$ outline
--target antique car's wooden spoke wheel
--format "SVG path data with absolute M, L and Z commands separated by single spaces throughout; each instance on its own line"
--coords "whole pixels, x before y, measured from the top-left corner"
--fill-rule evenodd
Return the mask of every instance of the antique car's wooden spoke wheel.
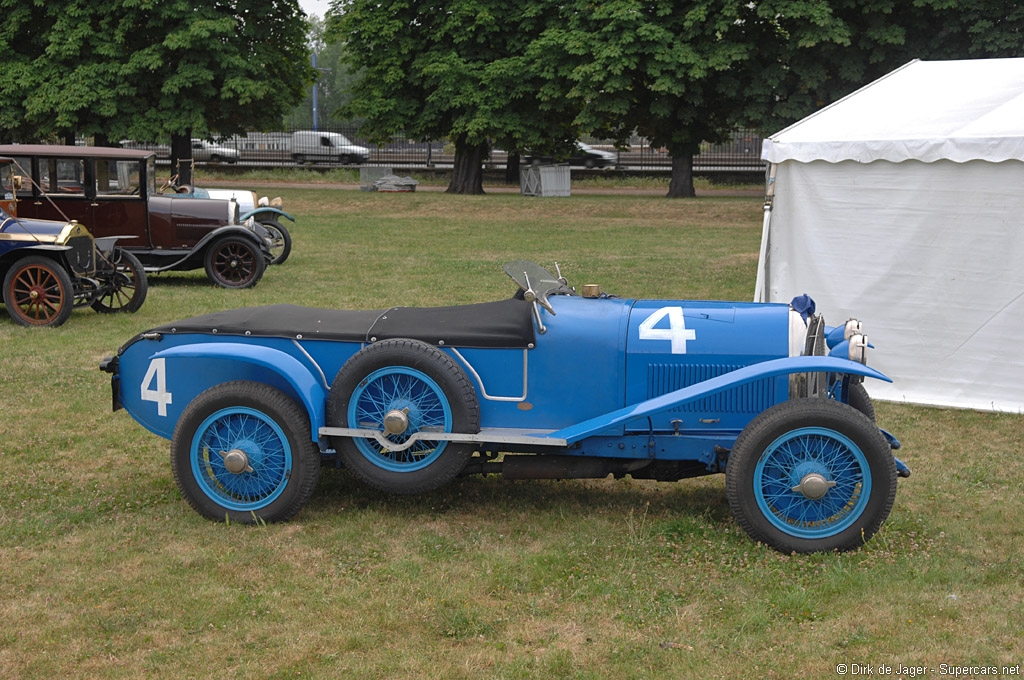
M 333 383 L 327 405 L 327 417 L 330 424 L 342 427 L 377 430 L 390 442 L 401 446 L 416 432 L 479 432 L 480 415 L 476 392 L 465 373 L 449 356 L 437 348 L 416 340 L 394 339 L 374 343 L 357 352 L 340 370 Z M 380 489 L 394 493 L 421 493 L 435 489 L 454 478 L 463 468 L 474 450 L 472 445 L 424 439 L 401 451 L 390 450 L 375 439 L 335 437 L 333 443 L 346 467 L 362 480 Z
M 205 256 L 205 269 L 210 280 L 226 288 L 244 288 L 253 286 L 260 280 L 266 267 L 266 263 L 263 253 L 252 243 L 240 237 L 225 237 L 212 244 L 208 249 Z
M 94 310 L 100 313 L 108 313 L 123 312 L 134 313 L 143 305 L 148 292 L 148 282 L 143 266 L 133 254 L 121 248 L 115 248 L 110 257 L 109 264 L 101 259 L 97 274 L 101 286 L 91 305 Z
M 55 261 L 39 256 L 30 256 L 16 263 L 9 269 L 4 281 L 3 298 L 8 313 L 15 322 L 27 326 L 59 326 L 69 318 L 73 308 L 73 284 L 67 272 Z
M 867 416 L 848 405 L 823 398 L 793 399 L 768 409 L 751 422 L 736 441 L 729 457 L 726 485 L 729 502 L 738 523 L 751 537 L 784 552 L 811 552 L 855 549 L 873 535 L 889 514 L 897 491 L 895 463 L 886 440 Z
M 281 264 L 289 257 L 292 246 L 292 240 L 289 232 L 284 226 L 275 220 L 266 220 L 260 223 L 268 232 L 272 242 L 269 247 L 271 254 L 270 264 Z
M 297 513 L 311 498 L 319 473 L 319 453 L 311 439 L 308 415 L 293 401 L 276 389 L 260 383 L 237 381 L 218 385 L 202 393 L 187 406 L 177 424 L 172 441 L 172 468 L 175 480 L 189 504 L 201 514 L 212 519 L 225 519 L 247 523 L 258 521 L 283 521 Z

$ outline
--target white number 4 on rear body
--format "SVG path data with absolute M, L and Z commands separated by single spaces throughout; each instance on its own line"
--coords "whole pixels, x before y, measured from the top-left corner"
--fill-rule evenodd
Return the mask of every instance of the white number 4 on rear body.
M 164 358 L 156 358 L 151 361 L 141 384 L 141 400 L 155 402 L 158 408 L 158 416 L 167 416 L 167 405 L 172 403 L 172 394 L 166 389 L 166 370 Z M 152 389 L 152 382 L 155 382 L 155 389 Z
M 638 336 L 640 340 L 667 340 L 671 342 L 671 354 L 686 354 L 687 340 L 696 340 L 696 334 L 694 330 L 685 328 L 685 322 L 682 308 L 678 306 L 671 306 L 661 308 L 651 314 L 639 325 Z M 667 317 L 668 323 L 668 328 L 655 328 L 656 325 Z

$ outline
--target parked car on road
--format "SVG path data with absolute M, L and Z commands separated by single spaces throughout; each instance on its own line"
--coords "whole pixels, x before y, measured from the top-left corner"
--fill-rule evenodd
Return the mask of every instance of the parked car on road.
M 567 155 L 535 153 L 530 151 L 524 152 L 522 159 L 523 163 L 537 165 L 544 163 L 567 162 L 573 166 L 582 166 L 586 168 L 602 168 L 617 164 L 617 153 L 595 148 L 585 143 L 577 141 L 573 150 Z
M 873 406 L 861 383 L 864 378 L 889 379 L 866 365 L 867 340 L 857 320 L 829 328 L 805 296 L 791 305 L 617 298 L 585 285 L 582 297 L 564 278 L 525 260 L 503 267 L 518 287 L 512 299 L 455 307 L 341 311 L 282 305 L 226 311 L 169 323 L 137 335 L 100 366 L 112 375 L 113 401 L 152 432 L 171 440 L 172 473 L 187 502 L 204 517 L 248 523 L 289 519 L 310 501 L 322 463 L 342 465 L 366 484 L 387 493 L 426 493 L 462 475 L 498 473 L 513 479 L 632 477 L 667 481 L 724 472 L 726 493 L 736 521 L 751 537 L 786 553 L 855 549 L 873 535 L 887 517 L 894 502 L 897 478 L 910 470 L 892 455 L 899 442 L 875 424 Z
M 2 299 L 7 313 L 16 323 L 27 326 L 59 326 L 68 319 L 74 307 L 88 305 L 100 313 L 135 312 L 143 305 L 147 294 L 147 279 L 141 263 L 130 253 L 115 244 L 120 237 L 94 238 L 85 226 L 75 221 L 55 221 L 19 218 L 17 214 L 18 191 L 22 189 L 22 178 L 13 159 L 0 156 L 0 278 L 3 282 Z
M 200 139 L 192 138 L 191 142 L 192 150 L 192 158 L 196 161 L 207 161 L 215 163 L 225 162 L 230 163 L 234 163 L 238 161 L 239 157 L 239 151 L 232 147 Z
M 36 145 L 1 145 L 0 155 L 14 157 L 25 173 L 26 191 L 17 198 L 17 213 L 25 218 L 73 220 L 89 225 L 95 236 L 130 235 L 137 237 L 122 245 L 139 259 L 148 273 L 204 269 L 210 280 L 223 287 L 242 288 L 253 286 L 260 280 L 270 259 L 270 236 L 253 216 L 242 221 L 238 201 L 201 199 L 158 193 L 155 184 L 155 154 L 151 151 L 113 148 Z
M 340 133 L 312 131 L 297 131 L 292 134 L 291 143 L 291 151 L 292 159 L 298 163 L 324 161 L 358 164 L 369 160 L 370 152 L 367 148 L 353 143 Z

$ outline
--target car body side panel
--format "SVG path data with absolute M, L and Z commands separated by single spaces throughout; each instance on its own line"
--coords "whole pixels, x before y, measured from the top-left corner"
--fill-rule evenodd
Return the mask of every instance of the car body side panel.
M 537 334 L 535 348 L 525 350 L 527 380 L 525 398 L 513 400 L 494 397 L 523 397 L 523 372 L 524 350 L 457 349 L 456 362 L 466 370 L 476 388 L 481 408 L 482 427 L 504 427 L 557 428 L 620 407 L 623 399 L 625 334 L 631 300 L 601 300 L 562 296 L 555 296 L 549 299 L 557 315 L 541 310 L 541 318 L 547 330 L 545 334 Z
M 750 303 L 665 300 L 641 300 L 633 306 L 629 324 L 626 360 L 626 385 L 625 404 L 633 404 L 710 379 L 752 364 L 789 356 L 788 305 L 757 305 Z M 788 377 L 765 378 L 707 398 L 626 425 L 627 430 L 646 431 L 670 431 L 694 429 L 741 429 L 757 414 L 788 397 Z

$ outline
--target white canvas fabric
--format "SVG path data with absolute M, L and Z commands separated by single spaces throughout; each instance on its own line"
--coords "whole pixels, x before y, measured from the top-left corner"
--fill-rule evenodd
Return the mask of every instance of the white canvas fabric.
M 1024 58 L 938 62 L 915 61 L 771 137 L 764 142 L 763 158 L 777 164 L 774 207 L 764 233 L 755 300 L 784 302 L 801 293 L 810 293 L 832 326 L 857 315 L 877 350 L 869 353 L 869 363 L 894 378 L 894 385 L 866 381 L 872 396 L 883 399 L 1024 413 L 1024 353 L 1018 349 L 1024 336 Z
M 839 325 L 852 315 L 861 319 L 874 350 L 869 352 L 869 364 L 895 379 L 891 386 L 871 379 L 865 382 L 873 398 L 1024 413 L 1024 249 L 1024 162 L 950 161 L 858 164 L 818 162 L 786 162 L 778 165 L 775 203 L 764 261 L 766 288 L 761 297 L 767 301 L 787 301 L 803 292 L 813 296 L 828 325 Z
M 918 160 L 928 162 L 951 160 L 956 162 L 1024 160 L 1024 58 L 1002 59 L 912 62 L 765 140 L 761 157 L 770 162 L 799 161 L 859 162 Z

